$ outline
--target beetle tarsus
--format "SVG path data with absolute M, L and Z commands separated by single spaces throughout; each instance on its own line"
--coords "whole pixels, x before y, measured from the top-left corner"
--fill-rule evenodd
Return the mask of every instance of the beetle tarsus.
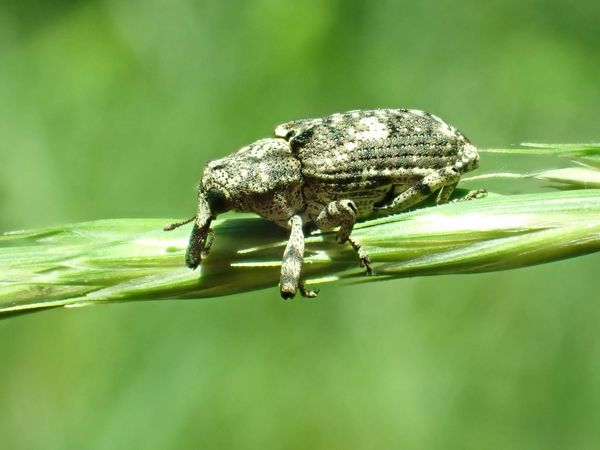
M 486 189 L 481 188 L 474 191 L 469 192 L 468 194 L 463 197 L 462 197 L 452 201 L 454 202 L 458 202 L 469 201 L 477 199 L 485 198 L 486 197 L 488 193 Z
M 372 275 L 373 272 L 370 264 L 371 262 L 370 258 L 366 252 L 359 243 L 352 238 L 348 238 L 348 241 L 359 257 L 361 267 L 365 269 L 367 275 Z
M 298 288 L 302 296 L 306 298 L 316 298 L 318 295 L 320 291 L 319 289 L 311 290 L 306 288 L 304 283 L 305 282 L 301 280 L 298 285 Z

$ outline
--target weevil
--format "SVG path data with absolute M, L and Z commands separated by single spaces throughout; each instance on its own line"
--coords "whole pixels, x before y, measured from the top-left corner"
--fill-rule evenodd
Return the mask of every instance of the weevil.
M 304 249 L 304 227 L 309 223 L 324 231 L 338 227 L 337 239 L 340 244 L 349 243 L 357 254 L 361 265 L 369 275 L 372 271 L 368 254 L 351 235 L 355 221 L 368 217 L 376 212 L 395 213 L 408 209 L 436 193 L 435 202 L 439 204 L 448 202 L 462 174 L 478 167 L 479 159 L 477 150 L 463 134 L 436 116 L 420 110 L 394 109 L 357 110 L 333 114 L 326 117 L 291 121 L 277 126 L 273 137 L 261 139 L 223 158 L 211 161 L 206 165 L 198 190 L 198 207 L 196 215 L 187 221 L 167 225 L 164 230 L 170 230 L 189 222 L 194 222 L 185 258 L 186 265 L 194 270 L 209 252 L 214 238 L 211 222 L 220 214 L 230 210 L 255 213 L 289 230 L 290 236 L 283 255 L 279 288 L 283 299 L 293 298 L 298 290 L 304 297 L 315 297 L 318 292 L 306 288 L 301 277 Z

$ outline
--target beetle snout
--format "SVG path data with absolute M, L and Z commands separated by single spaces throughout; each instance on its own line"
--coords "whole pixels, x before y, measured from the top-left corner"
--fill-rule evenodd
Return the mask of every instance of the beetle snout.
M 206 233 L 201 229 L 205 227 L 199 227 L 196 222 L 194 224 L 188 246 L 186 251 L 185 260 L 187 267 L 191 269 L 196 269 L 200 265 L 202 257 L 202 251 L 205 243 L 206 237 Z
M 191 269 L 194 270 L 200 265 L 201 259 L 202 258 L 197 258 L 193 255 L 187 251 L 185 260 L 186 262 L 186 266 Z
M 210 250 L 214 237 L 214 233 L 210 227 L 210 220 L 200 227 L 197 222 L 194 224 L 186 252 L 185 258 L 186 266 L 192 270 L 197 268 L 200 264 L 203 256 L 206 256 Z

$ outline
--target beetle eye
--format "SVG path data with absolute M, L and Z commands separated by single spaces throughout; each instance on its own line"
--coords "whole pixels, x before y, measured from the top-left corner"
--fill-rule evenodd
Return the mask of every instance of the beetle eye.
M 216 188 L 217 187 L 213 187 L 208 190 L 206 194 L 206 198 L 213 216 L 226 211 L 230 210 L 229 204 L 223 192 Z

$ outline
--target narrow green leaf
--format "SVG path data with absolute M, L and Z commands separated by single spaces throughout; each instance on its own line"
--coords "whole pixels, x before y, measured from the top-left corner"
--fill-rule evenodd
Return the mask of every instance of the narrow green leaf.
M 269 294 L 276 298 L 280 263 L 287 236 L 285 231 L 266 221 L 254 217 L 230 215 L 214 223 L 216 238 L 212 253 L 195 272 L 184 267 L 183 258 L 188 239 L 189 226 L 168 233 L 161 230 L 167 219 L 129 219 L 98 221 L 34 230 L 8 233 L 0 237 L 0 316 L 59 306 L 73 307 L 102 302 L 118 302 L 135 300 L 213 297 L 270 287 Z M 600 190 L 590 189 L 507 196 L 492 195 L 484 199 L 423 208 L 397 215 L 373 219 L 356 225 L 353 235 L 371 255 L 375 275 L 367 277 L 359 266 L 357 258 L 349 246 L 336 244 L 333 233 L 313 232 L 307 236 L 304 273 L 308 283 L 361 282 L 412 276 L 504 270 L 552 261 L 600 250 Z

